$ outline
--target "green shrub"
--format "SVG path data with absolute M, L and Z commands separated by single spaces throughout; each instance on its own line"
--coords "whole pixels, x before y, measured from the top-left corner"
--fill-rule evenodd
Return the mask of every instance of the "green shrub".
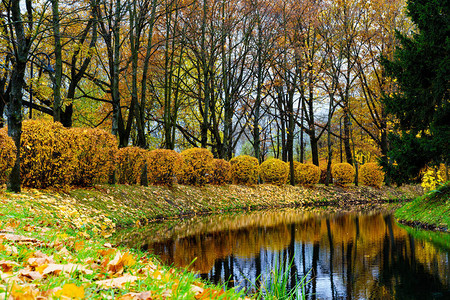
M 332 169 L 333 183 L 336 185 L 340 186 L 344 186 L 353 182 L 354 182 L 354 178 L 355 172 L 353 166 L 347 163 L 340 163 L 332 165 Z
M 358 178 L 359 183 L 364 185 L 376 187 L 380 188 L 383 182 L 385 174 L 384 173 L 381 167 L 376 163 L 366 163 L 360 167 Z
M 265 161 L 260 165 L 259 170 L 259 174 L 262 180 L 266 183 L 272 184 L 280 186 L 286 183 L 288 177 L 289 171 L 289 167 L 286 163 L 281 160 L 274 158 L 272 158 Z
M 148 152 L 146 160 L 147 164 L 148 180 L 151 184 L 172 186 L 177 175 L 180 171 L 182 163 L 182 158 L 180 154 L 173 150 L 165 149 L 157 149 Z
M 8 136 L 6 127 L 0 130 L 0 184 L 6 183 L 7 180 L 15 161 L 15 152 L 16 148 L 14 142 L 11 137 Z
M 147 151 L 141 148 L 137 147 L 125 147 L 119 149 L 118 152 L 117 169 L 118 183 L 123 184 L 136 184 L 140 182 L 142 171 L 145 161 L 147 155 Z
M 231 176 L 233 183 L 237 184 L 252 185 L 257 183 L 258 179 L 258 175 L 259 163 L 257 159 L 253 157 L 246 155 L 241 155 L 236 157 L 235 157 L 230 160 L 231 168 Z
M 180 182 L 184 184 L 201 186 L 207 183 L 211 174 L 213 166 L 213 156 L 211 152 L 207 149 L 201 148 L 192 148 L 182 152 L 181 154 L 183 162 L 182 165 L 180 177 Z
M 296 184 L 305 185 L 313 185 L 319 182 L 320 178 L 320 168 L 312 164 L 304 164 L 300 163 L 296 166 L 295 171 L 295 180 Z
M 210 183 L 218 185 L 222 185 L 227 183 L 230 181 L 231 175 L 231 165 L 228 161 L 221 159 L 214 159 L 213 162 L 212 177 L 211 175 Z
M 73 153 L 71 136 L 68 130 L 63 127 L 61 123 L 51 121 L 39 120 L 27 120 L 22 123 L 21 150 L 21 169 L 22 185 L 39 189 L 48 187 L 61 188 L 68 186 L 71 182 L 74 176 L 74 171 L 77 165 L 77 161 Z
M 112 134 L 97 128 L 73 128 L 68 132 L 71 136 L 72 146 L 72 150 L 76 158 L 77 163 L 72 182 L 73 185 L 78 186 L 92 186 L 94 183 L 107 182 L 108 176 L 112 173 L 116 166 L 118 147 L 117 139 Z

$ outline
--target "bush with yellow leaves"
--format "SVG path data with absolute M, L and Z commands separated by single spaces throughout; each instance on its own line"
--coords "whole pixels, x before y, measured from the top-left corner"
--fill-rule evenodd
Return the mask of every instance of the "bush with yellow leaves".
M 320 179 L 320 168 L 315 165 L 307 163 L 306 164 L 300 163 L 296 166 L 295 171 L 295 180 L 296 184 L 310 186 L 318 183 Z
M 421 185 L 424 189 L 426 191 L 430 191 L 435 189 L 440 185 L 444 184 L 445 182 L 449 180 L 450 175 L 449 172 L 449 168 L 445 164 L 441 164 L 438 166 L 427 166 L 422 172 L 422 180 Z
M 6 127 L 0 130 L 0 184 L 6 183 L 7 180 L 15 161 L 15 157 L 16 153 L 15 152 L 16 148 L 14 142 L 11 137 L 8 136 Z
M 136 184 L 140 182 L 143 167 L 145 163 L 145 159 L 147 155 L 147 151 L 141 148 L 129 146 L 129 147 L 120 148 L 117 153 L 118 154 L 117 165 L 117 171 L 118 183 L 123 184 Z
M 180 171 L 182 163 L 182 158 L 180 154 L 173 150 L 165 149 L 154 149 L 156 150 L 149 151 L 146 158 L 147 165 L 148 179 L 149 183 L 157 185 L 163 185 L 172 186 L 175 180 L 177 175 Z
M 231 177 L 234 184 L 238 184 L 251 185 L 256 184 L 258 180 L 259 164 L 258 160 L 256 158 L 246 155 L 242 155 L 235 157 L 230 160 L 231 168 Z
M 361 166 L 359 171 L 358 178 L 359 183 L 363 185 L 375 187 L 380 188 L 383 182 L 385 174 L 380 166 L 376 163 L 365 163 L 365 164 Z
M 95 183 L 102 183 L 107 182 L 108 176 L 112 173 L 116 166 L 118 147 L 117 139 L 110 133 L 98 128 L 72 128 L 69 132 L 72 138 L 72 146 L 73 152 L 77 160 L 77 164 L 72 184 L 76 186 L 91 186 Z
M 227 183 L 230 181 L 231 175 L 231 165 L 228 161 L 221 159 L 214 159 L 213 162 L 213 168 L 212 175 L 210 179 L 210 183 L 218 185 L 222 185 Z
M 354 182 L 355 171 L 353 166 L 347 163 L 337 163 L 332 166 L 332 175 L 334 184 L 340 186 L 344 186 L 353 182 Z
M 186 150 L 181 153 L 182 159 L 183 160 L 182 165 L 181 172 L 179 178 L 179 182 L 184 184 L 202 186 L 208 182 L 210 177 L 212 173 L 213 165 L 213 155 L 208 149 L 200 148 L 192 148 Z
M 77 165 L 77 161 L 73 153 L 71 137 L 68 130 L 63 127 L 61 123 L 57 122 L 42 120 L 27 120 L 22 123 L 21 150 L 21 169 L 22 185 L 39 189 L 49 187 L 58 188 L 62 188 L 70 184 L 74 175 L 74 170 Z
M 288 177 L 289 171 L 289 165 L 281 160 L 275 158 L 271 158 L 263 162 L 259 167 L 259 174 L 263 182 L 280 186 L 286 183 Z

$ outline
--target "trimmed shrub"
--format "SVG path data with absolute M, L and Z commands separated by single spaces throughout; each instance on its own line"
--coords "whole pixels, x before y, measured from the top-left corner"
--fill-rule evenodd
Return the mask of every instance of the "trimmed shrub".
M 181 154 L 183 160 L 180 177 L 180 182 L 184 184 L 191 185 L 196 185 L 201 186 L 207 183 L 212 171 L 213 165 L 213 155 L 208 149 L 200 148 L 193 148 L 185 150 Z
M 304 164 L 300 163 L 296 166 L 295 171 L 295 178 L 296 184 L 305 185 L 310 186 L 308 185 L 313 185 L 318 183 L 320 179 L 320 169 L 316 165 L 310 164 Z
M 147 154 L 147 151 L 141 148 L 137 147 L 133 147 L 125 147 L 118 150 L 117 172 L 118 178 L 118 183 L 123 184 L 135 184 L 139 183 L 140 178 Z
M 157 185 L 163 185 L 172 186 L 177 175 L 180 171 L 182 163 L 182 158 L 180 154 L 173 150 L 165 149 L 158 149 L 149 151 L 146 158 L 147 164 L 148 179 L 149 183 Z
M 97 128 L 73 128 L 69 130 L 72 138 L 72 149 L 77 160 L 77 164 L 73 179 L 71 184 L 78 186 L 91 186 L 95 183 L 102 182 L 107 182 L 109 176 L 113 171 L 115 169 L 117 157 L 118 147 L 117 139 L 110 133 Z
M 358 177 L 359 183 L 363 184 L 364 185 L 376 187 L 380 188 L 383 182 L 385 174 L 384 173 L 381 167 L 376 163 L 366 163 L 360 167 Z
M 233 183 L 236 184 L 252 185 L 257 183 L 258 179 L 258 175 L 259 163 L 257 159 L 253 157 L 246 155 L 241 155 L 236 157 L 235 157 L 230 160 L 231 168 L 231 175 Z
M 272 184 L 280 186 L 286 183 L 288 176 L 289 171 L 289 167 L 286 163 L 281 160 L 274 158 L 272 158 L 265 161 L 260 165 L 259 170 L 259 174 L 262 180 L 266 183 Z
M 11 137 L 8 136 L 6 127 L 0 130 L 0 184 L 4 184 L 7 180 L 15 161 L 15 152 L 16 148 L 14 142 Z
M 222 185 L 227 183 L 230 181 L 231 175 L 231 165 L 228 161 L 221 159 L 215 159 L 214 158 L 213 163 L 212 175 L 210 179 L 210 183 L 218 185 Z
M 41 120 L 27 120 L 22 123 L 21 150 L 21 168 L 22 185 L 39 189 L 49 187 L 62 188 L 70 184 L 72 180 L 77 162 L 73 154 L 71 138 L 68 130 L 63 127 L 61 123 L 57 122 Z
M 353 182 L 354 182 L 354 179 L 355 171 L 353 166 L 347 163 L 339 163 L 332 166 L 332 175 L 334 184 L 340 186 L 344 186 Z

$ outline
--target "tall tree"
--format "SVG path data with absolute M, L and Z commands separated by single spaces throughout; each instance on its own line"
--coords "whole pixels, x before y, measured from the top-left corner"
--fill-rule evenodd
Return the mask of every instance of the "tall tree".
M 422 168 L 428 164 L 448 163 L 450 159 L 450 16 L 450 0 L 409 0 L 407 6 L 409 15 L 417 28 L 417 32 L 410 37 L 403 35 L 399 35 L 401 46 L 396 48 L 393 60 L 383 60 L 388 73 L 397 80 L 399 90 L 390 97 L 389 95 L 383 100 L 389 113 L 395 115 L 399 121 L 398 126 L 400 133 L 390 135 L 391 145 L 390 157 L 396 162 L 396 166 L 386 166 L 388 170 L 398 175 L 397 182 L 401 183 L 417 176 Z

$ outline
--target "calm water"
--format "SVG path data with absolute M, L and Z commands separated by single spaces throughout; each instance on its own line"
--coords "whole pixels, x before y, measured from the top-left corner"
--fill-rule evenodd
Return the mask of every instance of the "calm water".
M 289 286 L 293 286 L 298 278 L 307 277 L 309 281 L 305 288 L 309 299 L 450 299 L 450 248 L 448 236 L 438 245 L 432 243 L 426 238 L 420 237 L 422 233 L 409 233 L 398 225 L 390 214 L 378 212 L 362 213 L 334 213 L 289 210 L 283 211 L 221 216 L 214 216 L 154 224 L 150 227 L 122 235 L 122 241 L 132 246 L 146 249 L 160 256 L 164 262 L 184 267 L 189 265 L 204 278 L 216 283 L 224 283 L 228 278 L 228 285 L 251 290 L 258 285 L 258 278 L 267 278 L 273 268 L 284 265 L 292 261 Z

